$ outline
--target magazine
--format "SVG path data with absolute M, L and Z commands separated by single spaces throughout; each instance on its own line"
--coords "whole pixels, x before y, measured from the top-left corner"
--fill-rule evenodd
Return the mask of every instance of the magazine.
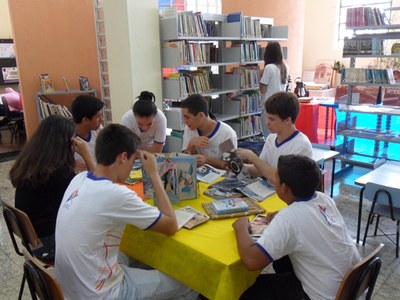
M 177 209 L 179 210 L 175 210 L 175 214 L 178 225 L 178 230 L 182 228 L 188 221 L 192 219 L 195 214 L 193 212 L 183 211 L 185 210 L 181 210 Z
M 226 214 L 238 212 L 243 212 L 248 211 L 249 207 L 245 201 L 241 198 L 227 198 L 229 199 L 225 199 L 215 200 L 211 202 L 211 206 L 215 213 L 220 214 Z
M 208 215 L 204 214 L 190 206 L 187 206 L 180 208 L 177 210 L 192 213 L 194 214 L 192 218 L 187 222 L 182 226 L 188 229 L 192 229 L 192 228 L 201 224 L 208 221 L 210 218 Z
M 196 171 L 197 180 L 207 183 L 210 183 L 214 181 L 225 174 L 227 172 L 224 170 L 218 169 L 206 164 L 203 165 L 198 167 Z
M 233 191 L 227 191 L 221 190 L 217 188 L 210 188 L 204 191 L 203 190 L 203 194 L 215 199 L 219 199 L 230 198 L 239 197 L 243 196 L 243 194 L 239 192 Z
M 259 238 L 262 234 L 262 233 L 268 225 L 267 216 L 263 214 L 257 214 L 253 219 L 250 224 L 251 227 L 250 234 L 255 240 Z

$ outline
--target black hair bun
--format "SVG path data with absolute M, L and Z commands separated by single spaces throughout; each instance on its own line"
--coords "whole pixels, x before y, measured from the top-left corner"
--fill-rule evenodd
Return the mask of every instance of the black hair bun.
M 148 91 L 142 91 L 140 95 L 137 97 L 139 100 L 143 100 L 153 102 L 155 102 L 155 97 L 153 93 Z

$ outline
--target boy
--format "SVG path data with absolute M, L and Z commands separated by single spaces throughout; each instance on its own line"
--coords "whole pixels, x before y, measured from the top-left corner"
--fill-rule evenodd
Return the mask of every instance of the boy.
M 101 130 L 103 121 L 103 111 L 104 103 L 96 97 L 88 95 L 80 95 L 73 100 L 71 107 L 71 111 L 76 127 L 77 136 L 86 141 L 89 145 L 90 150 L 93 159 L 90 165 L 86 165 L 82 157 L 77 153 L 75 153 L 75 160 L 76 162 L 75 171 L 93 170 L 95 165 L 95 156 L 94 152 L 96 140 L 99 130 Z
M 197 293 L 175 280 L 156 270 L 147 270 L 130 268 L 117 262 L 119 245 L 124 228 L 127 223 L 142 229 L 147 229 L 169 235 L 174 234 L 177 230 L 176 218 L 157 171 L 156 159 L 152 154 L 139 150 L 140 138 L 124 125 L 112 124 L 103 129 L 98 136 L 95 149 L 97 165 L 93 172 L 82 172 L 73 179 L 66 191 L 57 216 L 56 233 L 56 249 L 55 272 L 66 299 L 196 299 Z M 144 168 L 149 176 L 158 199 L 158 208 L 150 206 L 125 186 L 116 184 L 116 182 L 124 182 L 130 173 L 134 162 L 139 156 Z
M 244 149 L 238 149 L 237 153 L 242 159 L 247 160 L 250 164 L 246 166 L 250 175 L 255 176 L 264 176 L 274 186 L 274 176 L 279 157 L 282 155 L 293 154 L 300 154 L 308 157 L 312 157 L 312 146 L 308 138 L 302 133 L 296 129 L 295 122 L 299 112 L 299 103 L 296 95 L 290 92 L 278 92 L 269 97 L 265 103 L 265 108 L 267 117 L 267 121 L 266 125 L 270 133 L 266 139 L 263 149 L 259 157 L 255 153 L 250 150 Z
M 199 166 L 207 163 L 217 168 L 224 169 L 226 162 L 222 158 L 222 152 L 219 145 L 229 139 L 231 140 L 235 149 L 237 148 L 237 136 L 235 131 L 228 125 L 222 122 L 211 119 L 209 115 L 207 102 L 201 95 L 193 94 L 183 101 L 182 102 L 182 113 L 184 122 L 186 125 L 184 130 L 182 151 L 189 154 L 196 155 L 197 161 L 197 165 Z
M 244 264 L 248 270 L 257 270 L 265 267 L 273 261 L 276 274 L 260 274 L 254 285 L 242 294 L 242 299 L 334 299 L 342 278 L 349 268 L 360 260 L 360 256 L 356 247 L 333 200 L 327 195 L 316 191 L 321 179 L 321 174 L 318 166 L 312 159 L 299 155 L 284 155 L 279 157 L 277 170 L 275 174 L 276 190 L 278 195 L 288 206 L 272 216 L 272 220 L 259 239 L 255 243 L 250 236 L 248 230 L 248 219 L 244 217 L 237 220 L 233 225 L 236 237 L 239 254 Z

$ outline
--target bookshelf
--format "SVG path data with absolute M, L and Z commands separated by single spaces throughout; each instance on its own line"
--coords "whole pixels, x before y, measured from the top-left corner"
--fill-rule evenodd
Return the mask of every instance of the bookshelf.
M 177 116 L 176 112 L 168 113 L 168 107 L 180 107 L 179 102 L 195 92 L 201 94 L 208 99 L 211 112 L 220 120 L 232 126 L 238 135 L 238 139 L 247 139 L 261 134 L 260 114 L 262 109 L 259 91 L 258 75 L 259 65 L 263 63 L 263 49 L 267 41 L 286 41 L 288 34 L 288 26 L 274 26 L 274 20 L 270 18 L 248 17 L 239 12 L 230 14 L 205 14 L 189 12 L 173 12 L 160 19 L 161 58 L 163 71 L 163 91 L 164 107 L 168 119 L 168 114 Z M 175 117 L 174 121 L 168 122 L 168 126 L 173 123 L 177 127 L 169 127 L 176 131 L 181 131 L 183 127 L 182 121 L 177 123 Z
M 349 9 L 347 16 L 347 28 L 353 30 L 353 37 L 344 42 L 343 57 L 350 58 L 349 68 L 342 71 L 342 84 L 348 85 L 347 102 L 339 105 L 339 111 L 345 112 L 345 122 L 343 128 L 337 133 L 343 136 L 343 151 L 342 162 L 354 165 L 359 165 L 365 167 L 374 168 L 389 158 L 388 153 L 390 144 L 400 144 L 399 133 L 392 129 L 393 124 L 398 122 L 400 115 L 400 107 L 385 105 L 383 97 L 385 87 L 400 88 L 400 82 L 394 78 L 393 69 L 386 69 L 356 68 L 356 59 L 361 57 L 378 58 L 387 58 L 396 59 L 400 58 L 400 53 L 392 53 L 389 40 L 400 40 L 400 24 L 390 24 L 386 17 L 379 11 L 366 7 Z M 378 94 L 374 103 L 367 104 L 359 102 L 353 90 L 356 85 L 367 88 L 371 86 L 379 87 Z M 357 116 L 368 114 L 368 122 L 361 123 Z M 362 150 L 357 150 L 357 143 L 363 143 L 369 146 L 364 146 Z M 371 10 L 374 14 L 380 17 L 371 18 Z
M 84 94 L 88 94 L 93 96 L 97 96 L 96 90 L 90 90 L 86 91 L 78 90 L 71 90 L 69 91 L 57 91 L 45 93 L 41 92 L 36 92 L 36 101 L 39 120 L 40 121 L 47 117 L 47 116 L 56 114 L 64 116 L 68 118 L 72 118 L 70 111 L 70 105 L 76 96 Z

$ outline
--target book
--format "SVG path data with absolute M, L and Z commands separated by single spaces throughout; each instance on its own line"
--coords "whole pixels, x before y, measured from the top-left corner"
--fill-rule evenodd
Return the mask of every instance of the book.
M 215 213 L 220 214 L 226 214 L 238 212 L 243 212 L 248 211 L 249 207 L 245 201 L 241 198 L 227 198 L 229 199 L 225 199 L 215 200 L 211 202 L 211 206 Z
M 88 77 L 83 76 L 79 76 L 79 80 L 80 90 L 85 91 L 87 91 L 91 89 Z
M 275 190 L 270 186 L 268 184 L 267 180 L 259 178 L 255 181 L 247 185 L 241 186 L 236 188 L 236 190 L 253 199 L 260 202 L 264 200 L 268 197 L 275 193 Z
M 139 182 L 142 181 L 142 170 L 140 169 L 135 169 L 131 171 L 128 177 L 125 182 L 126 183 L 130 185 L 134 185 Z
M 235 197 L 239 197 L 243 196 L 243 194 L 239 192 L 231 191 L 224 191 L 217 188 L 210 188 L 204 191 L 203 190 L 203 194 L 212 198 L 217 199 L 231 198 Z
M 267 216 L 263 214 L 257 214 L 253 219 L 250 224 L 251 228 L 250 231 L 250 235 L 254 238 L 252 239 L 257 239 L 261 236 L 263 231 L 267 228 L 269 223 L 267 220 Z
M 207 183 L 210 183 L 214 181 L 226 173 L 226 171 L 224 170 L 218 169 L 206 164 L 203 165 L 198 167 L 196 171 L 197 180 Z
M 257 202 L 247 197 L 241 199 L 246 202 L 248 206 L 248 210 L 246 211 L 238 212 L 223 214 L 217 214 L 214 210 L 212 206 L 212 202 L 202 203 L 202 205 L 206 212 L 210 217 L 212 220 L 230 218 L 244 216 L 252 215 L 261 214 L 265 212 L 265 211 L 266 210 L 259 206 Z
M 185 211 L 186 210 L 181 210 L 177 209 L 179 210 L 175 210 L 175 215 L 178 225 L 178 230 L 182 228 L 188 221 L 192 219 L 195 214 L 196 213 Z
M 40 74 L 39 77 L 41 89 L 42 93 L 47 93 L 54 92 L 54 88 L 52 79 L 50 78 L 48 74 Z
M 208 215 L 204 214 L 190 206 L 187 206 L 177 209 L 180 210 L 194 214 L 192 218 L 187 222 L 182 226 L 188 229 L 192 229 L 192 228 L 208 221 L 210 218 Z

